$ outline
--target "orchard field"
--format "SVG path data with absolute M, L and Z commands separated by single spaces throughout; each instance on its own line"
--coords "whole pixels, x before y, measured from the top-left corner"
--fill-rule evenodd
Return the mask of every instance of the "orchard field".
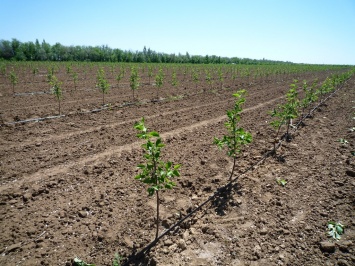
M 355 183 L 354 130 L 355 82 L 351 68 L 335 66 L 283 65 L 219 65 L 98 63 L 0 62 L 0 265 L 72 265 L 74 257 L 96 265 L 111 265 L 116 253 L 123 257 L 124 263 L 130 256 L 132 265 L 355 265 Z M 144 162 L 142 144 L 133 125 L 143 117 L 148 128 L 159 132 L 165 145 L 162 152 L 163 159 L 181 164 L 180 175 L 172 180 L 177 184 L 172 190 L 163 190 L 160 195 L 160 234 L 191 212 L 193 214 L 160 239 L 144 257 L 134 259 L 134 255 L 155 239 L 155 197 L 148 197 L 147 186 L 133 178 L 140 172 L 137 166 Z M 269 124 L 274 118 L 268 113 L 284 101 L 291 84 L 299 91 L 299 99 L 304 97 L 304 83 L 319 90 L 328 78 L 345 73 L 349 75 L 307 108 L 306 112 L 335 91 L 333 95 L 317 108 L 296 130 L 292 129 L 292 141 L 282 143 L 275 156 L 265 156 L 272 150 L 276 132 Z M 216 195 L 216 191 L 227 184 L 233 160 L 213 144 L 213 138 L 225 135 L 226 111 L 232 109 L 235 100 L 231 95 L 242 88 L 248 91 L 239 126 L 252 133 L 253 141 L 244 148 L 237 160 L 232 186 Z M 346 227 L 339 242 L 327 236 L 327 225 L 329 221 L 340 222 Z M 99 90 L 97 77 L 100 70 L 107 87 L 103 90 Z M 51 92 L 55 84 L 61 89 L 59 98 Z M 286 180 L 286 186 L 279 185 L 276 180 Z M 208 202 L 196 211 L 196 207 L 210 198 Z M 53 75 L 58 82 L 53 84 Z

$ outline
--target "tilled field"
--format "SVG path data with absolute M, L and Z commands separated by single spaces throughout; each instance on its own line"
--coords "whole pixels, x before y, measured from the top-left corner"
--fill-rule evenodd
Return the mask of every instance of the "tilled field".
M 222 88 L 201 83 L 197 86 L 188 80 L 176 87 L 166 86 L 157 94 L 157 88 L 146 80 L 137 92 L 139 101 L 131 105 L 132 95 L 127 81 L 115 86 L 105 98 L 110 104 L 106 110 L 90 112 L 101 105 L 101 94 L 86 81 L 79 83 L 77 90 L 66 93 L 62 104 L 64 117 L 29 123 L 11 123 L 20 120 L 57 115 L 57 104 L 53 95 L 46 93 L 48 84 L 41 82 L 18 86 L 15 97 L 11 93 L 11 87 L 5 86 L 0 98 L 2 119 L 0 145 L 0 207 L 0 261 L 2 265 L 70 265 L 75 256 L 97 265 L 111 265 L 115 252 L 126 258 L 143 248 L 154 239 L 155 197 L 149 197 L 145 186 L 133 178 L 138 172 L 136 166 L 143 162 L 141 143 L 132 126 L 144 116 L 148 128 L 160 132 L 165 144 L 163 157 L 181 165 L 181 177 L 176 179 L 177 186 L 172 190 L 161 193 L 161 233 L 213 194 L 217 189 L 226 184 L 232 161 L 212 143 L 215 136 L 221 137 L 224 133 L 225 112 L 233 106 L 232 93 L 244 87 L 248 92 L 241 123 L 244 128 L 252 133 L 254 139 L 238 160 L 237 173 L 241 173 L 260 160 L 265 152 L 271 149 L 274 132 L 268 123 L 270 119 L 268 112 L 281 102 L 292 81 L 291 77 L 283 80 L 245 81 L 225 81 Z M 296 132 L 292 141 L 284 144 L 279 151 L 285 161 L 280 162 L 271 157 L 240 177 L 233 188 L 209 203 L 156 245 L 146 257 L 134 263 L 160 265 L 355 265 L 355 220 L 354 216 L 355 192 L 355 161 L 351 153 L 354 149 L 354 133 L 348 130 L 354 126 L 354 79 L 351 79 Z M 341 240 L 325 251 L 321 243 L 328 240 L 326 234 L 327 222 L 335 220 L 347 225 Z M 312 82 L 316 77 L 322 82 L 330 73 L 317 73 L 301 74 L 296 78 Z M 275 182 L 279 177 L 289 181 L 284 188 Z M 347 146 L 336 141 L 340 138 L 348 139 Z

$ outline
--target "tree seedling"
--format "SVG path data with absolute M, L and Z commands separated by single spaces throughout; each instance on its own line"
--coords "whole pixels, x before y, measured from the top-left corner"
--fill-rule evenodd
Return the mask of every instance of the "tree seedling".
M 327 226 L 328 230 L 328 236 L 334 238 L 332 239 L 340 240 L 341 238 L 341 236 L 344 232 L 344 225 L 338 222 L 338 223 L 330 221 Z
M 149 84 L 150 86 L 151 79 L 153 76 L 153 67 L 151 66 L 149 66 L 148 69 Z
M 304 114 L 306 108 L 308 108 L 310 104 L 316 102 L 318 98 L 317 94 L 316 93 L 316 85 L 318 81 L 317 79 L 310 87 L 308 86 L 306 81 L 303 82 L 303 90 L 305 94 L 304 98 L 301 102 L 300 105 L 302 108 L 302 118 Z
M 212 88 L 213 90 L 212 86 L 213 82 L 212 77 L 210 71 L 206 70 L 205 75 L 206 73 L 205 79 L 209 85 L 211 90 Z
M 119 89 L 119 84 L 121 80 L 123 77 L 123 73 L 121 72 L 116 76 L 117 86 Z
M 58 81 L 58 80 L 54 74 L 51 78 L 50 84 L 51 86 L 51 90 L 52 94 L 54 94 L 58 102 L 59 114 L 60 116 L 61 114 L 61 105 L 62 93 L 62 89 L 61 87 L 62 83 Z
M 199 76 L 197 71 L 193 70 L 192 75 L 192 79 L 196 86 L 197 89 L 197 85 L 199 81 Z
M 72 68 L 71 64 L 70 64 L 66 66 L 66 73 L 69 74 L 72 72 Z
M 47 73 L 47 82 L 49 82 L 50 84 L 53 74 L 54 76 L 54 67 L 50 67 L 52 68 L 48 68 Z
M 133 102 L 135 99 L 134 91 L 138 89 L 139 85 L 139 78 L 137 70 L 133 67 L 131 69 L 130 83 L 130 87 L 132 91 L 133 95 Z
M 179 170 L 180 166 L 179 164 L 175 165 L 171 162 L 163 162 L 160 157 L 161 149 L 165 146 L 162 142 L 161 138 L 158 132 L 154 131 L 149 132 L 144 123 L 144 117 L 139 122 L 135 123 L 134 128 L 140 132 L 137 135 L 138 138 L 143 139 L 147 141 L 142 147 L 145 152 L 144 157 L 147 163 L 143 164 L 139 164 L 137 167 L 140 169 L 140 173 L 134 178 L 148 185 L 148 195 L 151 196 L 156 195 L 156 203 L 157 207 L 156 218 L 156 238 L 158 237 L 159 229 L 159 191 L 165 189 L 172 189 L 176 185 L 171 179 L 171 178 L 180 176 Z
M 109 84 L 106 78 L 105 79 L 105 74 L 103 68 L 100 68 L 97 74 L 97 84 L 96 84 L 99 89 L 102 93 L 103 106 L 104 104 L 105 106 L 105 100 L 104 95 L 108 93 L 109 89 Z
M 122 262 L 123 257 L 118 254 L 119 253 L 116 253 L 112 263 L 112 266 L 120 266 L 121 264 L 121 260 Z
M 33 79 L 34 80 L 36 75 L 38 74 L 39 70 L 39 69 L 35 67 L 32 69 Z
M 231 180 L 233 175 L 236 162 L 237 156 L 242 150 L 242 146 L 252 142 L 252 137 L 251 133 L 247 132 L 242 128 L 238 127 L 238 123 L 241 119 L 242 105 L 245 101 L 244 95 L 246 94 L 246 90 L 239 90 L 233 95 L 236 99 L 233 110 L 228 110 L 227 113 L 228 121 L 224 124 L 229 134 L 224 135 L 222 139 L 214 138 L 214 142 L 221 150 L 225 145 L 227 148 L 227 155 L 233 158 L 233 164 L 229 180 Z
M 12 91 L 14 95 L 15 93 L 15 86 L 18 82 L 18 78 L 14 71 L 11 71 L 10 74 L 10 79 L 12 86 Z
M 218 78 L 220 82 L 220 87 L 222 90 L 223 87 L 224 75 L 221 68 L 219 68 L 218 71 Z
M 277 184 L 284 187 L 286 186 L 287 182 L 285 179 L 276 179 Z
M 171 83 L 172 86 L 176 86 L 178 83 L 175 68 L 172 74 Z
M 159 95 L 158 93 L 160 90 L 163 84 L 164 76 L 162 69 L 161 67 L 158 72 L 158 73 L 155 78 L 156 84 L 157 88 L 158 87 L 156 96 L 158 100 L 158 95 Z
M 76 72 L 72 72 L 72 75 L 75 91 L 77 88 L 78 74 Z
M 299 101 L 297 97 L 298 95 L 295 84 L 291 84 L 291 89 L 287 92 L 286 97 L 286 103 L 282 105 L 278 105 L 274 110 L 270 112 L 271 116 L 278 118 L 270 122 L 271 126 L 276 129 L 276 133 L 274 143 L 274 148 L 273 152 L 276 153 L 276 144 L 278 141 L 278 136 L 283 125 L 287 126 L 286 132 L 284 135 L 287 141 L 291 139 L 289 131 L 292 123 L 292 119 L 297 118 L 298 114 Z

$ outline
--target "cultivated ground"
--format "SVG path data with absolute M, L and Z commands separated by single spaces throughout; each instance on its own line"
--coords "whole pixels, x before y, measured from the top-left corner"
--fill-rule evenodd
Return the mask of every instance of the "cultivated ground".
M 161 233 L 209 197 L 220 187 L 226 184 L 232 161 L 212 143 L 215 136 L 224 136 L 225 111 L 233 107 L 232 93 L 244 87 L 248 92 L 241 123 L 244 128 L 252 133 L 254 141 L 238 160 L 237 173 L 241 173 L 260 160 L 265 152 L 271 149 L 274 131 L 269 125 L 270 117 L 267 112 L 281 102 L 294 76 L 265 80 L 225 80 L 222 87 L 216 84 L 212 88 L 201 82 L 196 86 L 192 81 L 187 80 L 174 87 L 165 84 L 157 99 L 156 87 L 145 78 L 138 93 L 139 103 L 131 105 L 132 96 L 127 79 L 115 85 L 105 97 L 110 108 L 97 112 L 89 112 L 101 105 L 101 96 L 93 84 L 96 71 L 79 81 L 76 91 L 68 80 L 64 84 L 65 92 L 62 107 L 64 117 L 29 123 L 11 123 L 21 120 L 58 115 L 57 101 L 49 92 L 44 73 L 38 75 L 35 81 L 30 74 L 16 89 L 16 96 L 12 95 L 10 83 L 3 78 L 0 94 L 1 117 L 0 140 L 0 265 L 71 265 L 74 256 L 97 265 L 111 265 L 115 252 L 126 258 L 143 248 L 154 238 L 155 197 L 149 198 L 145 186 L 133 178 L 138 172 L 136 166 L 143 162 L 141 144 L 132 125 L 144 115 L 148 127 L 161 133 L 165 144 L 163 157 L 181 165 L 181 176 L 175 180 L 177 185 L 173 190 L 163 192 L 161 204 Z M 295 133 L 291 142 L 283 144 L 278 153 L 284 158 L 282 162 L 270 157 L 250 171 L 239 177 L 233 188 L 210 202 L 173 232 L 164 237 L 145 258 L 134 261 L 138 265 L 355 265 L 355 160 L 353 154 L 355 133 L 348 130 L 354 126 L 355 84 L 353 77 Z M 345 233 L 340 241 L 334 242 L 326 236 L 327 221 L 339 221 L 345 225 Z M 330 72 L 298 74 L 297 79 L 312 82 L 316 78 L 323 82 Z M 276 179 L 287 179 L 287 185 L 283 187 L 276 184 Z M 345 145 L 338 142 L 341 137 L 350 142 Z M 324 245 L 324 241 L 335 244 Z

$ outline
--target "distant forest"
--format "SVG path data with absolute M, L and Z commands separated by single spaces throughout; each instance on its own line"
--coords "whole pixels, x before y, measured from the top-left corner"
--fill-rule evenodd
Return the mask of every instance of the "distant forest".
M 16 39 L 10 40 L 0 40 L 0 60 L 27 61 L 78 61 L 101 62 L 133 62 L 142 63 L 146 62 L 159 63 L 180 63 L 203 64 L 247 64 L 251 65 L 268 64 L 293 64 L 290 62 L 276 61 L 263 59 L 259 60 L 254 59 L 233 57 L 234 58 L 223 57 L 212 55 L 200 56 L 202 55 L 189 55 L 188 51 L 185 55 L 179 54 L 168 54 L 154 51 L 149 48 L 144 47 L 142 51 L 130 51 L 118 49 L 112 49 L 106 45 L 98 46 L 65 46 L 59 43 L 51 45 L 44 40 L 40 43 L 37 38 L 35 42 L 21 42 Z

